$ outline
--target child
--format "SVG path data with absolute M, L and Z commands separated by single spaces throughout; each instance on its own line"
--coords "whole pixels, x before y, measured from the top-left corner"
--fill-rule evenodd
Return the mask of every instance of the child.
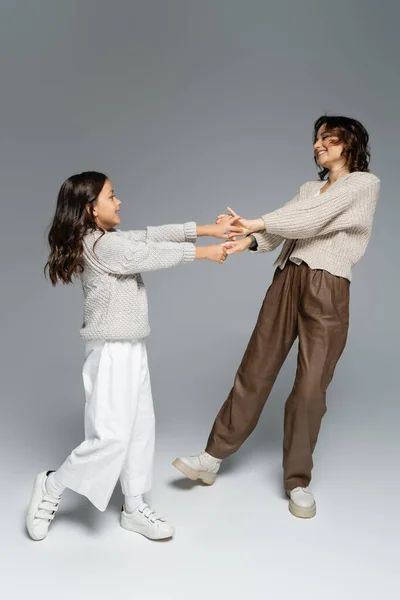
M 73 276 L 81 278 L 85 298 L 84 317 L 81 335 L 86 342 L 83 378 L 86 399 L 85 410 L 85 441 L 73 451 L 57 471 L 42 472 L 36 477 L 26 519 L 28 531 L 33 540 L 43 540 L 58 509 L 62 492 L 66 487 L 84 495 L 101 511 L 105 510 L 119 477 L 125 498 L 120 521 L 122 527 L 153 539 L 164 539 L 173 536 L 174 528 L 145 503 L 142 496 L 151 488 L 154 447 L 154 415 L 146 349 L 144 339 L 149 333 L 147 296 L 140 272 L 166 268 L 200 258 L 222 263 L 226 260 L 226 249 L 221 245 L 195 247 L 196 237 L 208 235 L 227 240 L 227 233 L 236 231 L 229 216 L 217 224 L 198 226 L 192 221 L 183 225 L 166 225 L 159 227 L 148 227 L 142 231 L 117 231 L 121 202 L 116 197 L 110 181 L 103 173 L 85 172 L 71 177 L 61 186 L 55 214 L 49 234 L 50 255 L 46 265 L 52 284 L 73 282 Z

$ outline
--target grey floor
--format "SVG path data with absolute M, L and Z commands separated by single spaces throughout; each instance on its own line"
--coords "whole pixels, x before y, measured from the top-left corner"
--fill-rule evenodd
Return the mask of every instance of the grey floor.
M 155 543 L 119 528 L 118 519 L 122 494 L 117 488 L 106 512 L 101 514 L 84 498 L 67 491 L 48 538 L 42 542 L 32 542 L 24 531 L 24 512 L 36 471 L 54 466 L 48 459 L 60 460 L 69 443 L 78 441 L 81 414 L 75 405 L 66 409 L 58 436 L 48 437 L 15 463 L 7 462 L 1 504 L 2 521 L 1 556 L 1 588 L 7 598 L 43 598 L 47 589 L 53 598 L 108 598 L 113 595 L 142 599 L 235 598 L 263 599 L 321 598 L 325 600 L 371 598 L 397 587 L 399 521 L 396 500 L 400 491 L 395 476 L 398 471 L 397 424 L 384 417 L 387 434 L 385 443 L 376 434 L 377 423 L 353 407 L 340 382 L 332 387 L 332 395 L 338 397 L 325 419 L 315 457 L 313 489 L 318 503 L 318 515 L 312 520 L 295 519 L 290 513 L 281 489 L 281 434 L 283 404 L 281 397 L 290 382 L 283 377 L 278 383 L 256 431 L 239 453 L 224 463 L 216 483 L 211 488 L 182 479 L 170 463 L 177 454 L 192 453 L 202 449 L 214 407 L 207 401 L 193 419 L 177 421 L 176 414 L 159 421 L 154 486 L 150 501 L 176 526 L 176 537 L 171 541 Z M 10 448 L 15 434 L 4 433 L 3 440 Z M 293 356 L 283 375 L 293 369 Z M 50 422 L 57 430 L 56 419 L 50 417 Z M 36 424 L 36 435 L 44 434 Z

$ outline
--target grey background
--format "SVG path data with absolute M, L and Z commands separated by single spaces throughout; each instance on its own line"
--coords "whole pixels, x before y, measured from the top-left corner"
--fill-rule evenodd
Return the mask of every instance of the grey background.
M 398 233 L 399 45 L 396 39 L 400 10 L 396 1 L 324 1 L 186 0 L 100 1 L 2 0 L 0 13 L 1 153 L 1 386 L 0 454 L 2 462 L 0 591 L 10 598 L 75 597 L 105 598 L 117 593 L 138 598 L 260 598 L 372 598 L 399 585 L 394 566 L 398 550 L 399 435 L 398 375 Z M 282 496 L 280 471 L 283 407 L 294 378 L 295 349 L 285 364 L 257 430 L 238 454 L 227 461 L 215 486 L 209 489 L 182 481 L 169 464 L 175 456 L 202 450 L 214 417 L 229 390 L 273 272 L 273 256 L 234 255 L 223 267 L 206 261 L 147 275 L 152 333 L 148 343 L 158 430 L 153 502 L 177 527 L 177 537 L 169 544 L 154 544 L 117 527 L 121 495 L 117 488 L 107 513 L 99 513 L 83 498 L 66 492 L 61 512 L 47 540 L 36 545 L 24 534 L 24 513 L 36 472 L 58 465 L 83 437 L 82 344 L 78 334 L 82 316 L 81 285 L 52 289 L 41 273 L 47 257 L 45 230 L 53 214 L 59 185 L 74 172 L 88 169 L 105 170 L 123 203 L 122 228 L 191 220 L 208 224 L 229 204 L 250 219 L 281 206 L 304 181 L 315 177 L 311 146 L 312 122 L 325 111 L 353 116 L 363 122 L 372 136 L 372 171 L 382 179 L 382 190 L 371 242 L 352 282 L 351 329 L 347 348 L 329 392 L 328 407 L 315 457 L 313 487 L 318 503 L 318 518 L 305 522 L 292 517 Z

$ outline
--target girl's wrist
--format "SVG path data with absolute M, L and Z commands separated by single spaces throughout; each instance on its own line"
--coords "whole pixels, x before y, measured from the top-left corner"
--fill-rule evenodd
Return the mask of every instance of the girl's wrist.
M 213 225 L 198 225 L 196 228 L 197 233 L 197 237 L 213 236 Z
M 196 253 L 195 258 L 198 259 L 207 259 L 209 255 L 209 246 L 197 246 L 196 249 Z

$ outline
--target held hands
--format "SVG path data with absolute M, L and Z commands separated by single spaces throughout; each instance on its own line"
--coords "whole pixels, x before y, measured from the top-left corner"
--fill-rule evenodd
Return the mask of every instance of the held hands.
M 197 258 L 205 258 L 223 265 L 228 255 L 242 252 L 248 249 L 251 243 L 251 239 L 247 237 L 237 240 L 235 236 L 245 236 L 265 228 L 264 223 L 262 219 L 250 220 L 246 220 L 229 207 L 227 207 L 229 214 L 222 214 L 217 217 L 215 224 L 208 226 L 202 226 L 198 227 L 198 235 L 211 235 L 217 238 L 227 240 L 219 245 L 213 245 L 197 248 Z
M 235 233 L 234 235 L 232 229 L 228 237 L 231 239 L 236 239 L 235 234 L 238 235 L 245 236 L 251 233 L 251 226 L 250 221 L 245 219 L 239 215 L 232 209 L 229 207 L 226 208 L 230 214 L 229 215 L 223 214 L 218 216 L 216 220 L 216 224 L 222 223 L 228 218 L 232 219 L 231 223 L 231 227 L 235 227 L 234 228 Z
M 217 245 L 201 246 L 196 247 L 196 259 L 205 259 L 222 264 L 224 263 L 227 257 L 227 248 L 224 247 L 224 244 Z
M 235 239 L 235 234 L 240 234 L 241 227 L 233 224 L 237 217 L 234 215 L 221 215 L 217 218 L 216 223 L 209 226 L 210 231 L 210 235 L 216 238 L 221 239 Z
M 265 229 L 265 225 L 262 219 L 248 220 L 237 214 L 234 210 L 227 206 L 227 208 L 229 215 L 222 214 L 217 217 L 216 221 L 217 225 L 227 219 L 231 218 L 230 225 L 230 234 L 228 234 L 229 239 L 235 240 L 237 235 L 240 236 L 246 236 L 252 233 Z
M 240 253 L 248 249 L 251 243 L 251 238 L 246 237 L 236 241 L 228 241 L 221 245 L 226 249 L 226 253 L 228 256 L 233 254 Z

